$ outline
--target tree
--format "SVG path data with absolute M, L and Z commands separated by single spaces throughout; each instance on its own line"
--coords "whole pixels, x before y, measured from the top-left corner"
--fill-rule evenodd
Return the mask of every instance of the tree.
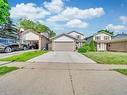
M 96 51 L 95 45 L 93 39 L 91 39 L 89 46 L 89 51 Z
M 10 18 L 9 10 L 9 6 L 7 0 L 0 0 L 0 37 L 4 37 L 8 38 L 17 39 L 17 30 L 16 26 L 12 24 L 12 22 Z
M 19 23 L 19 27 L 25 29 L 30 29 L 34 31 L 35 27 L 35 23 L 33 21 L 26 19 L 21 19 Z
M 7 0 L 0 0 L 0 25 L 8 23 L 9 11 L 9 6 Z
M 55 37 L 56 35 L 57 34 L 53 31 L 50 31 L 49 34 L 50 37 Z
M 42 24 L 38 22 L 34 22 L 28 19 L 22 19 L 21 21 L 20 19 L 19 26 L 19 27 L 25 29 L 25 30 L 30 29 L 32 31 L 40 33 L 46 32 L 49 33 L 50 37 L 52 37 L 56 35 L 56 33 L 51 30 L 50 29 L 50 28 L 45 25 Z

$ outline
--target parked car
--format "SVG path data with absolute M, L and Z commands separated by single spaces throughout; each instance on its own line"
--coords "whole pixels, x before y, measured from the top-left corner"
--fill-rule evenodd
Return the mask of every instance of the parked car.
M 10 39 L 2 38 L 0 38 L 0 52 L 10 53 L 10 52 L 18 50 L 25 50 L 29 47 L 25 44 L 20 44 L 14 40 Z

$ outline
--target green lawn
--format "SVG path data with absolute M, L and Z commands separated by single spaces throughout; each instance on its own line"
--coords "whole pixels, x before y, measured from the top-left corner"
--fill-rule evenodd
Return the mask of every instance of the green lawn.
M 43 54 L 47 52 L 48 51 L 44 51 L 39 50 L 35 51 L 31 51 L 27 52 L 17 55 L 5 58 L 1 59 L 0 60 L 0 61 L 4 61 L 15 62 L 24 62 L 28 60 Z
M 117 71 L 125 75 L 127 75 L 127 69 L 115 69 L 115 71 Z
M 98 63 L 103 64 L 127 64 L 127 53 L 115 52 L 86 52 L 88 53 L 84 53 L 82 54 L 92 59 Z
M 5 74 L 14 70 L 15 70 L 19 69 L 16 67 L 12 67 L 2 66 L 4 67 L 0 67 L 0 75 L 1 75 Z

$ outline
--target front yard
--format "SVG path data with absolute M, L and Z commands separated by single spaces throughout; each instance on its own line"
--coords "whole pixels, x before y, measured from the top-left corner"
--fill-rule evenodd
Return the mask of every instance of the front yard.
M 119 72 L 125 75 L 127 75 L 127 69 L 115 69 L 115 71 Z
M 84 53 L 82 54 L 90 58 L 98 63 L 103 64 L 127 64 L 127 53 L 115 52 L 86 52 L 88 53 Z
M 0 67 L 0 75 L 3 75 L 14 70 L 15 70 L 19 69 L 16 67 L 12 67 L 2 66 L 4 67 Z
M 32 51 L 23 53 L 18 55 L 13 56 L 1 59 L 0 60 L 0 61 L 4 61 L 15 62 L 24 62 L 38 56 L 43 54 L 47 52 L 48 51 L 35 50 L 37 51 Z

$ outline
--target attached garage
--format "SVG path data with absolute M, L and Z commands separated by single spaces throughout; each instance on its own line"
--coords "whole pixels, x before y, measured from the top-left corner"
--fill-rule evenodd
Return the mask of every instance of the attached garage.
M 75 40 L 76 42 L 75 38 L 72 37 L 66 34 L 62 34 L 58 36 L 53 39 L 52 44 L 52 50 L 55 51 L 74 51 L 76 48 L 76 44 Z
M 40 34 L 40 33 L 29 31 L 23 31 L 20 35 L 20 39 L 21 43 L 25 43 L 30 45 L 28 46 L 34 46 L 36 50 L 37 49 L 41 49 L 40 50 L 46 49 L 47 50 L 48 49 L 48 45 L 50 41 L 49 38 L 48 38 L 45 36 Z

